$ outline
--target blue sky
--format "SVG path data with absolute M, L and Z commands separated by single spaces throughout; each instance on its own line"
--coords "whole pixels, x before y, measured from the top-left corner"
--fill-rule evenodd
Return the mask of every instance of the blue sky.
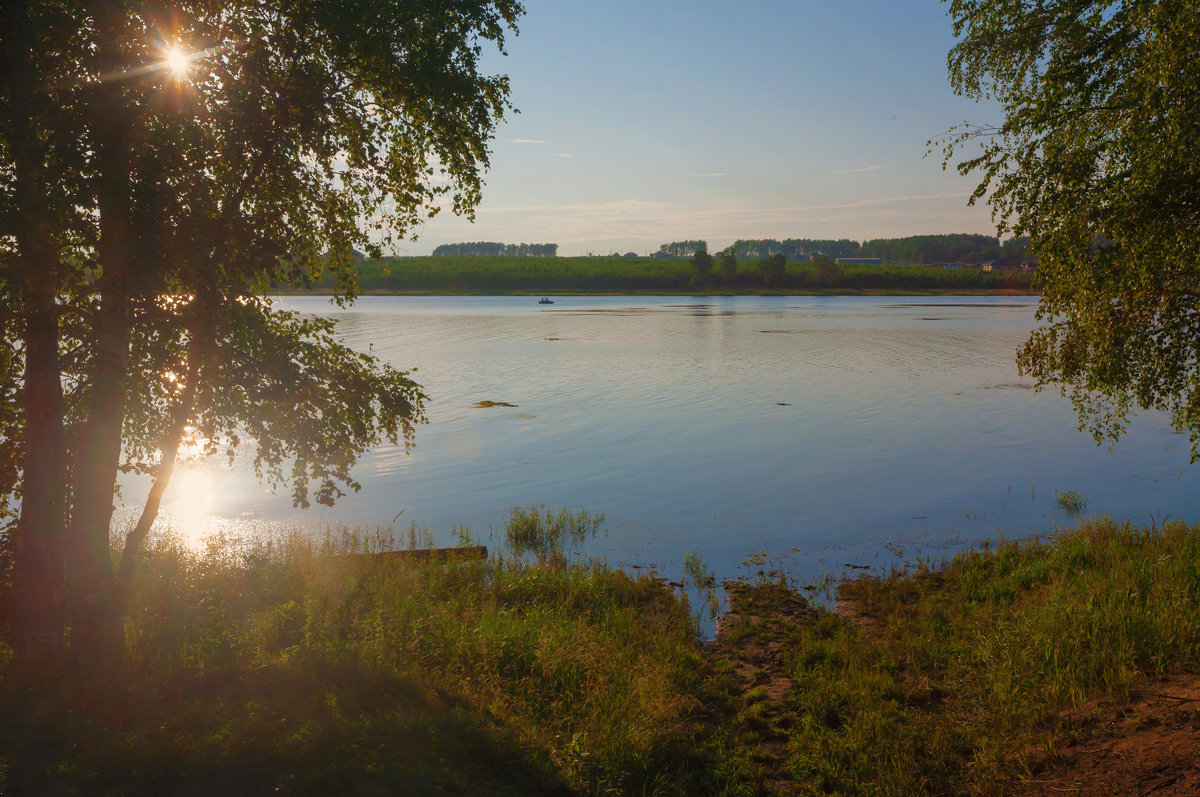
M 716 250 L 740 238 L 865 238 L 953 232 L 995 233 L 987 208 L 965 206 L 975 181 L 941 168 L 940 156 L 926 156 L 926 141 L 962 121 L 998 121 L 999 109 L 953 96 L 946 77 L 946 53 L 954 42 L 945 4 L 936 0 L 747 0 L 739 3 L 671 0 L 526 0 L 526 13 L 505 57 L 487 57 L 486 70 L 509 74 L 516 113 L 500 127 L 475 224 L 444 212 L 419 231 L 419 239 L 399 245 L 400 254 L 427 254 L 437 244 L 456 241 L 558 242 L 560 255 L 656 250 L 662 242 L 703 237 Z

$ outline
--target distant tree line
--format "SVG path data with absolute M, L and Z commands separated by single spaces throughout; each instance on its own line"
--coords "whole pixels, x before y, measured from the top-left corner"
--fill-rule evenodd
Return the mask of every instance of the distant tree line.
M 658 251 L 679 258 L 690 258 L 698 252 L 708 252 L 707 240 L 687 240 L 661 244 Z
M 1026 258 L 1027 238 L 1015 238 L 1001 243 L 998 238 L 982 235 L 952 234 L 916 236 L 892 239 L 877 239 L 864 242 L 861 248 L 861 257 L 877 257 L 889 262 L 920 264 L 946 263 L 976 264 L 1001 259 L 1018 265 Z
M 730 248 L 737 258 L 747 260 L 762 260 L 781 253 L 787 261 L 800 262 L 825 258 L 878 258 L 888 263 L 922 264 L 948 263 L 975 264 L 1001 259 L 1017 265 L 1027 259 L 1028 238 L 1010 239 L 1001 243 L 997 237 L 971 234 L 944 234 L 875 239 L 862 242 L 852 240 L 788 239 L 782 241 L 771 239 L 738 240 Z
M 850 239 L 832 240 L 806 239 L 788 239 L 781 241 L 770 239 L 738 239 L 731 248 L 733 252 L 740 260 L 762 260 L 781 253 L 787 261 L 807 261 L 823 256 L 834 258 L 843 257 L 856 257 L 860 247 L 859 242 Z
M 495 242 L 471 242 L 438 245 L 433 252 L 433 256 L 515 256 L 538 257 L 557 257 L 558 243 L 548 243 L 536 244 L 532 243 L 506 244 Z
M 740 261 L 730 249 L 714 255 L 698 251 L 689 259 L 586 257 L 526 257 L 482 258 L 469 256 L 366 259 L 356 263 L 360 289 L 366 292 L 531 293 L 605 291 L 661 291 L 720 290 L 732 292 L 790 291 L 847 292 L 882 290 L 1029 290 L 1032 273 L 1009 271 L 983 271 L 977 268 L 947 269 L 916 265 L 838 264 L 824 255 L 809 261 L 788 261 L 782 253 L 755 260 Z
M 874 239 L 861 242 L 850 239 L 740 239 L 723 251 L 742 261 L 759 261 L 781 254 L 787 262 L 804 262 L 827 258 L 877 258 L 887 263 L 926 265 L 948 263 L 971 265 L 1000 260 L 1016 265 L 1030 259 L 1027 238 L 1014 238 L 1002 242 L 996 237 L 974 234 L 943 234 Z M 433 252 L 433 256 L 504 256 L 557 257 L 558 244 L 506 244 L 495 242 L 441 244 Z M 690 259 L 698 253 L 708 252 L 708 241 L 697 239 L 663 243 L 658 250 L 659 254 L 681 259 Z

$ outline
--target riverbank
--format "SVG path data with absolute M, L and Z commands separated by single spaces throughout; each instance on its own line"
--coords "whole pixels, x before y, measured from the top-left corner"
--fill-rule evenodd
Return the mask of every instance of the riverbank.
M 376 556 L 380 551 L 431 544 L 418 528 L 405 539 L 348 533 L 323 539 L 215 540 L 199 551 L 167 538 L 150 545 L 137 575 L 126 630 L 129 668 L 123 676 L 83 684 L 50 678 L 38 684 L 4 678 L 0 698 L 0 794 L 396 794 L 751 793 L 752 768 L 725 739 L 723 717 L 732 711 L 732 684 L 703 654 L 697 620 L 669 585 L 649 575 L 639 577 L 567 556 L 572 542 L 595 531 L 597 516 L 532 510 L 514 510 L 506 529 L 506 544 L 483 561 Z
M 816 289 L 809 290 L 773 291 L 760 290 L 734 293 L 725 291 L 701 291 L 693 289 L 663 290 L 631 290 L 627 291 L 587 290 L 560 291 L 550 290 L 531 291 L 527 290 L 497 291 L 445 291 L 419 290 L 401 291 L 363 290 L 359 296 L 516 296 L 565 298 L 575 296 L 686 296 L 709 297 L 760 296 L 893 296 L 897 297 L 914 296 L 1036 296 L 1039 292 L 1031 290 L 1001 289 L 860 290 Z M 335 295 L 330 289 L 315 289 L 308 291 L 279 291 L 274 295 L 285 296 Z
M 850 264 L 787 262 L 782 271 L 765 270 L 759 261 L 740 262 L 733 273 L 697 273 L 688 260 L 663 260 L 652 258 L 593 257 L 479 257 L 448 256 L 364 259 L 354 263 L 360 292 L 383 294 L 493 295 L 598 294 L 684 294 L 707 293 L 731 295 L 795 294 L 895 295 L 909 293 L 933 295 L 974 291 L 1031 293 L 1034 272 L 1007 270 L 984 271 L 979 267 L 948 268 L 916 265 Z M 314 286 L 317 290 L 333 288 L 333 280 Z
M 734 594 L 733 610 L 713 648 L 717 659 L 731 662 L 741 687 L 740 723 L 752 736 L 769 782 L 783 794 L 1056 794 L 1196 794 L 1200 787 L 1195 761 L 1200 748 L 1200 536 L 1196 528 L 1174 523 L 1156 531 L 1140 530 L 1102 520 L 1042 542 L 1005 544 L 880 577 L 859 577 L 839 584 L 837 611 L 797 606 L 794 594 L 773 585 Z
M 401 783 L 406 793 L 573 794 L 1042 793 L 1115 784 L 1125 792 L 1195 793 L 1194 757 L 1200 737 L 1200 608 L 1200 533 L 1179 523 L 1148 532 L 1097 520 L 1046 542 L 1006 544 L 894 573 L 838 583 L 839 611 L 820 609 L 796 594 L 786 576 L 734 588 L 718 640 L 704 645 L 692 606 L 659 577 L 628 574 L 570 556 L 570 543 L 596 528 L 597 517 L 519 509 L 506 526 L 506 548 L 484 561 L 427 561 L 365 555 L 398 545 L 426 545 L 416 529 L 406 541 L 350 534 L 324 540 L 216 541 L 200 552 L 163 539 L 151 548 L 137 582 L 127 632 L 130 668 L 122 677 L 95 684 L 3 684 L 0 730 L 0 791 L 19 793 L 392 793 Z M 694 561 L 692 580 L 704 586 L 704 567 Z

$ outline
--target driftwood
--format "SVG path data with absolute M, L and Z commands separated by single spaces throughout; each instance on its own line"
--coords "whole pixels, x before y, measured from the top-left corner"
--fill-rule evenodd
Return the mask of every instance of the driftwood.
M 465 561 L 486 560 L 488 556 L 488 548 L 484 545 L 471 546 L 421 549 L 409 549 L 386 551 L 369 554 L 355 554 L 351 556 L 363 558 L 392 561 L 399 560 L 422 560 L 435 559 L 441 561 Z

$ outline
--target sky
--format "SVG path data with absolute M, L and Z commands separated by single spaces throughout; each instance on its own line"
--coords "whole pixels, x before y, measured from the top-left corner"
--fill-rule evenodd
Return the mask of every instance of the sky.
M 743 0 L 737 3 L 697 0 L 526 0 L 518 35 L 507 40 L 507 57 L 488 51 L 484 70 L 509 75 L 516 109 L 499 128 L 474 224 L 445 211 L 417 230 L 417 239 L 398 244 L 396 255 L 423 255 L 442 243 L 469 241 L 559 243 L 559 255 L 634 251 L 645 255 L 669 240 L 706 239 L 714 252 L 740 238 L 871 238 L 958 232 L 996 234 L 988 209 L 965 204 L 977 181 L 942 167 L 940 153 L 926 155 L 928 143 L 957 123 L 999 121 L 999 108 L 954 96 L 947 79 L 946 54 L 955 42 L 945 4 L 939 0 Z

